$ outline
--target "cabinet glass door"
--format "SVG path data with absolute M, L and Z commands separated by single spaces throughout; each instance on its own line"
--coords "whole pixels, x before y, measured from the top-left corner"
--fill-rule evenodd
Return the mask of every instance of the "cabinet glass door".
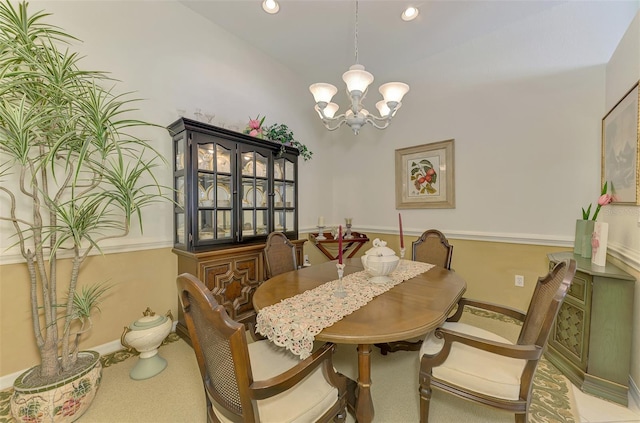
M 274 230 L 285 232 L 295 232 L 297 225 L 295 220 L 296 198 L 297 189 L 296 182 L 296 170 L 294 162 L 286 157 L 275 158 L 274 163 Z
M 266 236 L 269 230 L 268 212 L 269 202 L 269 151 L 242 151 L 241 154 L 241 226 L 241 238 L 244 239 L 252 237 Z
M 187 240 L 187 231 L 185 223 L 185 140 L 184 136 L 175 140 L 174 145 L 174 154 L 175 158 L 174 163 L 174 226 L 175 230 L 174 235 L 174 243 L 180 245 L 186 246 Z
M 204 142 L 200 138 L 197 147 L 197 178 L 198 184 L 197 211 L 197 238 L 198 244 L 228 242 L 233 239 L 233 206 L 232 202 L 233 182 L 231 170 L 233 161 L 233 147 L 210 139 L 211 142 Z
M 172 137 L 173 148 L 174 226 L 174 247 L 193 252 L 209 250 L 227 246 L 262 242 L 274 230 L 285 232 L 290 239 L 296 239 L 298 235 L 297 209 L 298 201 L 297 171 L 298 152 L 294 149 L 269 140 L 262 140 L 232 131 L 185 118 L 181 118 L 168 127 Z

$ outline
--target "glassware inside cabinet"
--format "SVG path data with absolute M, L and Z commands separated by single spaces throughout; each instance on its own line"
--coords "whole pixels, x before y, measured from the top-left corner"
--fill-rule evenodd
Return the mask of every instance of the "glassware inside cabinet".
M 203 170 L 213 171 L 214 144 L 203 144 L 198 146 L 198 169 Z
M 175 193 L 175 201 L 178 206 L 183 209 L 184 209 L 185 198 L 184 185 L 184 176 L 180 176 L 176 178 L 175 183 L 176 190 Z
M 266 178 L 267 176 L 268 162 L 268 158 L 260 153 L 256 153 L 256 171 L 255 176 L 259 178 Z
M 288 182 L 284 184 L 285 188 L 285 194 L 284 199 L 285 207 L 289 208 L 295 206 L 295 185 L 292 183 L 288 183 Z
M 284 158 L 280 159 L 276 159 L 274 162 L 274 179 L 280 179 L 280 180 L 284 179 Z
M 198 189 L 199 201 L 198 203 L 199 207 L 214 207 L 214 182 L 215 178 L 213 174 L 198 172 Z
M 200 210 L 198 214 L 198 238 L 201 240 L 210 240 L 214 239 L 214 224 L 213 217 L 214 215 L 213 210 Z
M 256 207 L 268 207 L 268 180 L 256 180 Z
M 232 233 L 231 229 L 232 225 L 231 214 L 231 210 L 218 210 L 216 213 L 217 220 L 216 225 L 216 239 L 232 238 Z
M 267 157 L 259 153 L 255 152 L 246 152 L 242 154 L 242 176 L 253 176 L 263 178 L 267 178 L 267 169 L 268 161 Z
M 178 171 L 184 169 L 185 146 L 184 138 L 181 138 L 176 141 L 175 148 L 175 170 Z
M 257 235 L 266 235 L 268 232 L 267 226 L 268 222 L 268 214 L 267 210 L 256 210 L 256 222 L 255 226 Z
M 284 202 L 285 184 L 282 182 L 275 182 L 274 185 L 274 206 L 275 208 L 279 208 L 284 207 Z
M 217 207 L 222 208 L 226 208 L 231 207 L 231 176 L 218 175 L 217 179 L 216 192 L 216 201 Z
M 259 235 L 263 235 L 267 233 L 267 225 L 268 219 L 267 210 L 248 210 L 243 210 L 242 233 L 243 237 Z
M 216 171 L 219 173 L 231 173 L 230 150 L 225 148 L 217 143 L 216 148 Z
M 286 222 L 284 210 L 276 210 L 274 213 L 274 222 L 275 230 L 278 231 L 284 231 Z
M 242 178 L 242 208 L 251 208 L 255 206 L 256 196 L 254 185 L 254 178 Z

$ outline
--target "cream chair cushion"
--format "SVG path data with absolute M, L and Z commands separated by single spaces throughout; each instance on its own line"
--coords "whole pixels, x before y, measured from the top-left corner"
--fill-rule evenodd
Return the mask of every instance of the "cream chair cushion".
M 443 364 L 433 368 L 432 373 L 435 378 L 490 396 L 512 400 L 517 400 L 519 397 L 520 381 L 526 360 L 509 358 L 467 346 L 458 342 L 454 342 L 449 356 Z M 445 322 L 443 327 L 450 330 L 463 333 L 490 340 L 514 345 L 510 341 L 493 333 L 467 324 L 455 322 Z M 427 354 L 433 355 L 440 351 L 444 343 L 444 339 L 437 339 L 432 331 L 425 339 L 420 351 L 420 356 Z
M 322 372 L 322 367 L 319 367 L 294 387 L 280 394 L 270 398 L 257 401 L 260 419 L 263 423 L 306 422 L 314 422 L 335 404 L 338 396 L 338 390 L 326 382 Z M 270 378 L 278 375 L 293 367 L 300 362 L 298 358 L 283 348 L 277 347 L 271 341 L 264 340 L 251 343 L 248 346 L 254 380 L 258 381 Z M 217 404 L 212 401 L 214 412 L 222 422 L 231 422 L 217 408 Z

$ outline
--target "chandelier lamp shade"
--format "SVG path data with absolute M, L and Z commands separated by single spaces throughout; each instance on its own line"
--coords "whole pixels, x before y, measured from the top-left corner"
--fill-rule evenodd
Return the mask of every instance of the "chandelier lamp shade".
M 342 78 L 346 85 L 346 90 L 351 104 L 345 113 L 336 116 L 339 106 L 331 101 L 338 89 L 333 85 L 326 83 L 314 83 L 309 88 L 315 100 L 315 109 L 327 129 L 331 131 L 337 129 L 345 123 L 351 128 L 356 136 L 365 124 L 370 124 L 378 129 L 386 129 L 402 104 L 402 99 L 409 90 L 409 86 L 401 82 L 390 82 L 379 86 L 379 92 L 383 95 L 383 100 L 377 102 L 376 107 L 379 113 L 379 117 L 372 114 L 363 106 L 362 101 L 365 97 L 369 86 L 374 81 L 374 76 L 358 63 L 358 40 L 357 36 L 358 18 L 358 4 L 356 0 L 355 55 L 356 63 L 350 67 L 348 71 L 343 74 Z

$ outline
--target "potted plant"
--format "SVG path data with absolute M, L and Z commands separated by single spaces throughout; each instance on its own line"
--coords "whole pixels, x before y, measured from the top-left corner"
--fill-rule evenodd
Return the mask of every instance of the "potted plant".
M 273 124 L 267 127 L 263 127 L 266 116 L 263 116 L 261 119 L 259 115 L 254 119 L 250 118 L 246 128 L 243 133 L 247 134 L 254 137 L 280 142 L 283 145 L 281 149 L 284 153 L 284 146 L 292 146 L 298 149 L 301 157 L 306 161 L 310 160 L 313 154 L 306 146 L 295 139 L 292 131 L 284 124 Z
M 35 339 L 40 356 L 40 363 L 19 377 L 14 384 L 12 411 L 17 421 L 46 421 L 75 420 L 84 412 L 101 379 L 98 353 L 84 354 L 77 350 L 81 335 L 91 327 L 91 313 L 108 287 L 98 284 L 93 286 L 82 283 L 80 270 L 85 259 L 107 239 L 125 236 L 129 233 L 132 219 L 137 219 L 142 226 L 141 208 L 164 198 L 164 193 L 153 172 L 161 157 L 146 141 L 130 134 L 148 123 L 129 118 L 135 99 L 115 94 L 108 87 L 115 83 L 102 72 L 82 70 L 78 64 L 80 57 L 68 50 L 69 43 L 76 39 L 59 28 L 44 22 L 48 14 L 41 11 L 29 15 L 26 2 L 13 7 L 9 0 L 3 0 L 0 7 L 0 219 L 13 228 L 15 244 L 24 258 L 29 275 L 31 312 Z M 57 397 L 62 401 L 51 405 L 45 403 L 41 386 L 59 386 L 61 380 L 72 381 Z M 63 260 L 71 260 L 71 272 L 65 273 L 60 265 Z M 28 393 L 33 386 L 40 393 L 34 396 Z
M 292 131 L 284 124 L 274 124 L 267 127 L 264 131 L 264 136 L 268 139 L 281 142 L 283 145 L 289 145 L 298 149 L 301 157 L 306 161 L 310 160 L 313 154 L 306 146 L 295 139 Z

